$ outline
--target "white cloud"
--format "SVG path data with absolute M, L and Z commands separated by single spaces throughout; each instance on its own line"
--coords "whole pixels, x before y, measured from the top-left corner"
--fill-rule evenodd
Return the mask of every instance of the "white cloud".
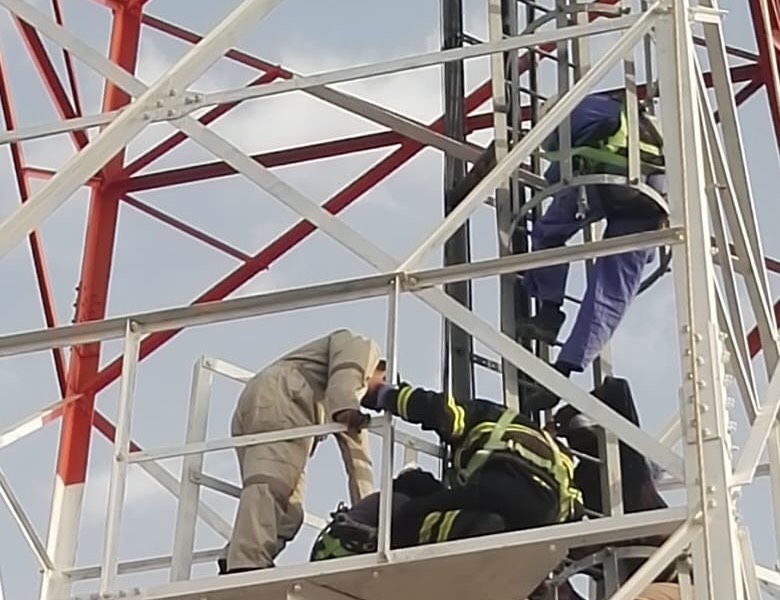
M 102 527 L 105 522 L 111 473 L 110 468 L 90 469 L 84 499 L 84 507 L 82 527 L 84 529 L 100 526 Z M 154 479 L 147 473 L 136 466 L 131 466 L 128 472 L 124 506 L 133 510 L 148 510 L 156 505 L 165 498 L 170 498 L 170 494 Z

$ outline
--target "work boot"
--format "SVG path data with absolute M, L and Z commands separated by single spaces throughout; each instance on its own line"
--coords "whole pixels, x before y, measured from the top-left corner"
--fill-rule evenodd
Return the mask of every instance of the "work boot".
M 543 387 L 536 383 L 532 383 L 526 387 L 529 387 L 523 405 L 523 409 L 530 412 L 550 410 L 559 402 L 560 398 L 551 391 Z M 570 365 L 564 362 L 556 362 L 551 366 L 566 377 L 569 377 L 574 368 Z
M 524 411 L 534 412 L 548 410 L 552 409 L 559 401 L 558 397 L 548 389 L 539 386 L 529 389 L 523 402 L 523 407 Z
M 517 322 L 517 338 L 528 338 L 544 342 L 550 345 L 554 345 L 564 322 L 566 317 L 565 313 L 561 311 L 558 305 L 547 303 L 542 303 L 540 310 L 536 315 L 528 319 L 522 319 Z
M 235 568 L 229 571 L 227 567 L 227 562 L 226 558 L 219 558 L 217 561 L 218 571 L 218 575 L 226 575 L 239 573 L 252 571 L 261 569 L 261 567 L 253 567 Z

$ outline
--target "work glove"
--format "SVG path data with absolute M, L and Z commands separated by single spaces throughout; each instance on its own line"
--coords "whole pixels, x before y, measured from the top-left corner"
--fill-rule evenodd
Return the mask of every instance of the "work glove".
M 386 407 L 387 395 L 390 391 L 398 389 L 396 388 L 398 387 L 385 384 L 383 384 L 371 390 L 368 390 L 361 401 L 361 406 L 368 409 L 378 411 L 384 410 Z

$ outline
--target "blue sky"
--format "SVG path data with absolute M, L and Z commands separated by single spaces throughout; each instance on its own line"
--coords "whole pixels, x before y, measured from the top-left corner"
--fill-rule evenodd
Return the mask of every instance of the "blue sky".
M 143 363 L 139 373 L 133 436 L 145 448 L 174 444 L 183 440 L 191 364 L 206 353 L 254 370 L 297 344 L 336 327 L 349 326 L 385 343 L 386 301 L 377 299 L 198 329 L 182 334 Z M 349 0 L 314 3 L 288 0 L 241 40 L 241 48 L 304 74 L 436 49 L 439 45 L 438 0 L 368 3 Z M 186 303 L 238 263 L 124 205 L 121 211 L 108 313 L 117 315 Z M 615 371 L 633 382 L 645 429 L 657 432 L 676 411 L 679 380 L 672 279 L 668 276 L 637 300 L 613 341 Z M 290 211 L 241 177 L 234 177 L 138 194 L 138 198 L 252 254 L 298 220 Z M 414 248 L 434 226 L 441 213 L 441 158 L 438 151 L 426 150 L 342 214 L 347 222 L 400 260 Z M 219 121 L 214 129 L 248 152 L 257 152 L 380 130 L 374 125 L 298 93 L 249 102 Z M 370 267 L 318 232 L 237 292 L 251 294 L 372 273 Z M 131 473 L 121 543 L 122 560 L 170 553 L 175 506 L 172 497 L 144 473 Z M 1 451 L 0 464 L 42 536 L 46 531 L 59 428 L 52 425 Z M 766 253 L 780 256 L 780 245 L 765 224 L 777 222 L 778 168 L 776 146 L 762 92 L 746 103 L 740 115 Z M 82 191 L 69 200 L 41 227 L 60 323 L 69 322 L 79 270 L 88 195 Z M 49 354 L 38 353 L 0 361 L 0 427 L 7 427 L 34 410 L 56 400 L 58 393 Z M 426 123 L 441 113 L 439 69 L 433 68 L 337 86 L 344 90 Z M 400 326 L 400 368 L 405 378 L 420 385 L 440 386 L 440 319 L 418 300 L 403 297 Z M 0 12 L 0 42 L 15 96 L 18 121 L 23 125 L 50 122 L 57 116 L 5 10 Z M 0 261 L 0 276 L 8 283 L 0 301 L 0 329 L 3 333 L 40 328 L 42 322 L 28 249 L 22 245 Z M 276 173 L 316 201 L 325 200 L 391 151 L 384 150 L 277 169 Z M 79 565 L 98 564 L 101 552 L 110 449 L 104 438 L 95 433 L 79 546 Z M 37 566 L 8 514 L 0 509 L 0 564 L 7 598 L 13 600 L 37 593 Z M 323 444 L 309 467 L 307 509 L 322 516 L 347 494 L 334 443 Z M 761 481 L 748 490 L 741 505 L 760 563 L 775 564 L 767 485 Z M 200 32 L 208 31 L 237 0 L 210 3 L 157 2 L 149 2 L 149 13 Z M 67 27 L 98 49 L 106 48 L 109 12 L 86 0 L 64 0 Z M 138 76 L 149 84 L 190 47 L 144 28 Z M 209 437 L 225 437 L 239 386 L 217 378 L 212 399 Z M 74 153 L 68 137 L 25 144 L 29 164 L 56 170 Z M 202 91 L 241 86 L 257 73 L 222 60 L 194 85 Z M 474 258 L 494 257 L 496 244 L 492 209 L 482 208 L 473 217 Z M 729 43 L 753 49 L 752 26 L 742 4 L 725 18 Z M 0 217 L 5 218 L 18 204 L 8 151 L 0 150 Z M 146 170 L 152 171 L 212 160 L 208 153 L 188 142 Z M 493 323 L 497 317 L 497 282 L 490 278 L 475 284 L 476 312 Z M 99 77 L 81 65 L 76 65 L 86 113 L 98 112 L 102 87 Z M 234 455 L 225 451 L 207 457 L 208 473 L 236 481 Z M 475 36 L 486 37 L 484 0 L 467 1 L 466 29 Z M 130 145 L 131 158 L 174 130 L 158 123 Z M 306 527 L 281 562 L 299 562 L 307 555 L 314 533 Z M 498 399 L 499 378 L 491 373 L 479 373 L 478 394 Z M 489 74 L 486 58 L 468 64 L 467 83 L 471 90 Z M 124 586 L 164 583 L 166 572 L 121 579 Z M 116 384 L 100 395 L 99 408 L 111 418 L 115 413 Z M 206 492 L 207 500 L 231 521 L 235 502 Z M 222 542 L 203 527 L 198 534 L 198 549 L 212 548 Z M 580 295 L 583 277 L 575 268 L 569 293 Z M 594 59 L 610 46 L 607 36 L 592 45 Z M 115 356 L 122 344 L 106 343 L 104 364 Z M 62 73 L 62 62 L 53 43 L 46 43 Z M 165 466 L 178 474 L 179 462 L 168 460 Z M 211 564 L 197 570 L 202 575 L 214 572 Z M 490 136 L 481 133 L 474 140 L 485 144 Z M 747 427 L 740 416 L 738 437 Z M 439 264 L 436 254 L 426 264 Z

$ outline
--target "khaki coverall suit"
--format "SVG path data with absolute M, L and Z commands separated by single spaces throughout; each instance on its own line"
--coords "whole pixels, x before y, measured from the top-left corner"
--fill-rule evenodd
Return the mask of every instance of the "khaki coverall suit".
M 379 347 L 375 342 L 345 329 L 340 329 L 290 352 L 261 371 L 248 381 L 240 396 L 231 422 L 231 435 L 239 436 L 332 422 L 333 414 L 346 409 L 358 410 L 369 379 L 379 363 Z M 300 529 L 304 519 L 303 498 L 305 466 L 317 442 L 312 437 L 237 449 L 242 487 L 236 519 L 227 554 L 227 571 L 272 567 L 275 558 Z M 366 432 L 358 434 L 339 433 L 336 437 L 348 477 L 350 498 L 353 505 L 373 491 L 373 473 Z

